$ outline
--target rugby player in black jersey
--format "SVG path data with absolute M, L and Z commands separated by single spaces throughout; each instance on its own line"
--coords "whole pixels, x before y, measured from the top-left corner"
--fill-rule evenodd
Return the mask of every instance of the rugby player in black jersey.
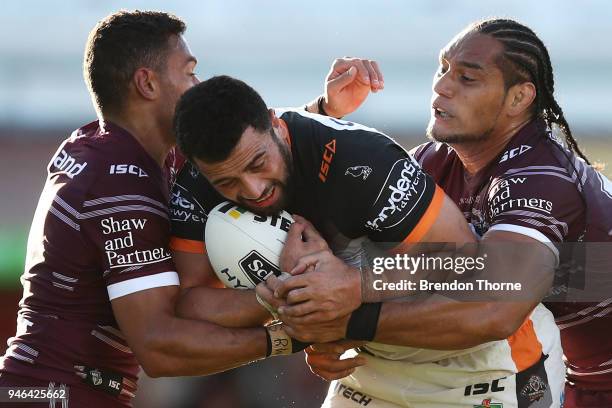
M 418 165 L 414 158 L 388 137 L 371 128 L 297 110 L 269 110 L 255 90 L 239 80 L 223 76 L 210 79 L 187 91 L 177 106 L 175 126 L 179 146 L 194 165 L 180 174 L 173 193 L 177 203 L 192 209 L 191 217 L 173 219 L 173 246 L 177 262 L 189 263 L 193 282 L 209 283 L 214 278 L 207 264 L 204 233 L 207 212 L 226 198 L 257 213 L 272 214 L 283 208 L 311 221 L 325 239 L 319 239 L 313 227 L 300 217 L 290 236 L 316 254 L 308 256 L 315 269 L 286 279 L 287 303 L 280 302 L 261 284 L 257 290 L 271 306 L 279 308 L 282 319 L 290 324 L 283 331 L 304 341 L 328 342 L 344 338 L 369 341 L 360 356 L 368 361 L 349 378 L 331 386 L 326 405 L 337 407 L 350 406 L 359 400 L 375 407 L 420 406 L 451 406 L 456 403 L 477 405 L 483 401 L 484 383 L 494 400 L 512 406 L 528 406 L 528 396 L 521 396 L 519 386 L 536 374 L 542 390 L 541 403 L 558 404 L 564 379 L 558 330 L 549 311 L 537 304 L 503 307 L 496 304 L 486 307 L 488 313 L 495 307 L 512 316 L 512 331 L 492 330 L 491 319 L 485 315 L 474 321 L 459 320 L 451 325 L 441 326 L 431 319 L 426 323 L 436 326 L 437 337 L 416 337 L 404 327 L 406 311 L 413 306 L 403 302 L 361 303 L 361 268 L 364 245 L 373 244 L 392 254 L 408 254 L 417 242 L 438 242 L 473 243 L 477 240 L 457 207 Z M 209 320 L 221 325 L 252 325 L 261 321 L 261 309 L 230 301 L 237 296 L 228 289 L 222 312 L 206 295 L 211 289 L 194 287 L 183 299 L 190 299 L 190 317 Z M 321 304 L 311 301 L 319 291 L 329 294 L 331 287 L 336 294 L 326 298 L 324 306 L 350 311 L 315 326 L 307 322 L 312 312 L 326 315 L 315 308 Z M 541 253 L 534 251 L 540 266 L 554 263 L 554 255 L 546 246 Z M 455 314 L 456 302 L 443 303 L 447 314 Z M 528 273 L 547 277 L 550 270 L 543 268 Z M 289 307 L 298 309 L 297 316 L 285 313 Z M 473 311 L 482 305 L 468 305 Z M 280 281 L 271 277 L 273 287 Z
M 175 311 L 175 302 L 180 295 L 178 276 L 169 252 L 168 191 L 183 160 L 175 154 L 172 121 L 176 100 L 185 90 L 199 82 L 195 72 L 196 61 L 183 36 L 186 28 L 183 21 L 167 13 L 142 11 L 119 11 L 101 20 L 91 32 L 86 46 L 84 74 L 99 119 L 78 129 L 63 143 L 49 163 L 47 181 L 40 199 L 29 237 L 25 272 L 22 278 L 24 296 L 20 304 L 17 332 L 8 342 L 9 347 L 0 362 L 0 387 L 33 386 L 59 390 L 56 395 L 69 388 L 69 399 L 57 400 L 62 406 L 97 407 L 131 406 L 141 365 L 150 376 L 201 375 L 227 369 L 266 356 L 266 330 L 259 328 L 234 330 L 178 316 Z M 356 108 L 370 91 L 382 88 L 382 80 L 374 61 L 356 59 L 337 59 L 328 76 L 326 95 L 310 103 L 308 108 L 318 112 L 319 106 L 335 114 L 344 115 Z M 56 406 L 48 401 L 29 406 Z

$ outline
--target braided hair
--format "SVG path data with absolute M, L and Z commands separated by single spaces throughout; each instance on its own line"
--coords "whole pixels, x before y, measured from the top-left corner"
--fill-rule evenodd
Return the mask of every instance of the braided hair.
M 554 97 L 554 83 L 553 70 L 547 48 L 534 32 L 529 28 L 513 20 L 507 19 L 489 19 L 474 24 L 468 31 L 490 35 L 503 45 L 504 50 L 497 63 L 503 74 L 506 90 L 518 83 L 529 81 L 536 86 L 536 98 L 533 105 L 533 113 L 544 120 L 551 131 L 553 123 L 557 125 L 564 135 L 568 148 L 579 156 L 588 164 L 591 164 L 579 148 L 561 108 Z

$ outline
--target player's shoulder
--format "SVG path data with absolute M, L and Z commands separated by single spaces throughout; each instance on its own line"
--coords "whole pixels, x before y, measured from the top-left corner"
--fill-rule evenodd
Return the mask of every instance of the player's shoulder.
M 526 187 L 539 188 L 548 186 L 547 189 L 556 189 L 563 192 L 578 195 L 578 185 L 577 170 L 579 166 L 578 160 L 574 154 L 565 148 L 550 134 L 540 131 L 526 138 L 519 138 L 515 142 L 511 142 L 501 154 L 494 168 L 494 178 L 508 180 L 527 180 L 531 183 L 523 183 Z
M 367 162 L 379 165 L 381 160 L 388 161 L 394 161 L 399 158 L 408 156 L 407 151 L 392 138 L 377 129 L 354 122 L 310 113 L 303 110 L 287 109 L 277 109 L 277 114 L 287 125 L 291 139 L 293 154 L 307 163 L 317 165 L 322 159 L 325 163 L 320 164 L 325 168 L 329 166 L 346 168 L 361 165 Z M 338 164 L 333 166 L 332 162 Z
M 585 207 L 580 185 L 579 161 L 573 153 L 566 149 L 537 123 L 532 123 L 524 132 L 510 142 L 493 165 L 491 172 L 491 180 L 488 196 L 491 214 L 495 217 L 502 218 L 511 215 L 521 217 L 527 215 L 532 218 L 532 222 L 561 225 L 562 227 L 552 239 L 565 239 L 568 233 L 568 228 L 581 222 Z M 553 228 L 548 225 L 546 230 Z
M 186 212 L 191 212 L 199 214 L 197 218 L 205 218 L 211 209 L 224 200 L 224 199 L 200 172 L 193 163 L 186 161 L 178 173 L 176 180 L 172 187 L 170 202 L 169 206 L 172 220 L 179 216 L 183 222 L 185 217 L 189 218 Z
M 409 152 L 414 158 L 424 171 L 431 175 L 437 183 L 445 175 L 450 173 L 453 167 L 463 167 L 454 149 L 445 143 L 429 141 L 412 148 Z
M 335 139 L 344 144 L 357 146 L 367 140 L 369 143 L 370 147 L 376 144 L 395 144 L 394 140 L 377 129 L 359 123 L 316 114 L 310 113 L 302 109 L 279 108 L 275 110 L 278 117 L 284 121 L 293 139 L 297 137 L 297 142 L 308 141 L 316 143 L 326 143 L 331 139 Z
M 62 196 L 68 197 L 73 205 L 78 205 L 78 202 L 104 197 L 131 195 L 151 197 L 159 201 L 163 201 L 162 185 L 165 181 L 161 168 L 146 152 L 136 139 L 126 131 L 111 123 L 102 127 L 98 121 L 94 121 L 74 131 L 60 146 L 49 162 L 47 169 L 49 181 L 58 186 L 58 193 Z

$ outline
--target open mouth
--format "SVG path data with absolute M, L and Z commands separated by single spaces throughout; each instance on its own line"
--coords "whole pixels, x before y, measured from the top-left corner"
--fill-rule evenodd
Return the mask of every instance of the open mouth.
M 452 118 L 452 115 L 446 111 L 440 108 L 434 106 L 433 108 L 434 112 L 434 116 L 437 118 L 444 119 Z
M 272 187 L 267 194 L 260 198 L 256 200 L 249 200 L 249 202 L 253 205 L 257 207 L 266 207 L 273 203 L 275 198 L 276 192 L 276 187 Z

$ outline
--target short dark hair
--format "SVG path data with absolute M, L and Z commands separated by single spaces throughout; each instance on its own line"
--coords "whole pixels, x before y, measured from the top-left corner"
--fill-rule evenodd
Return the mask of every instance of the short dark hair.
M 503 74 L 506 90 L 517 84 L 525 82 L 532 82 L 536 89 L 536 96 L 532 109 L 534 115 L 545 120 L 550 129 L 555 123 L 565 135 L 566 142 L 569 148 L 588 163 L 589 161 L 579 148 L 577 142 L 574 138 L 569 125 L 560 106 L 554 96 L 554 80 L 553 69 L 547 48 L 542 41 L 532 29 L 514 20 L 508 19 L 488 19 L 472 24 L 470 31 L 488 35 L 499 41 L 504 48 L 496 63 Z
M 169 48 L 169 40 L 172 35 L 178 36 L 184 33 L 186 29 L 185 23 L 177 17 L 168 13 L 152 11 L 122 11 L 113 13 L 102 20 L 91 30 L 86 44 L 83 69 L 85 80 L 98 114 L 118 111 L 121 107 L 126 95 L 128 85 L 135 71 L 141 67 L 148 67 L 163 73 L 166 67 L 166 59 Z
M 244 82 L 228 76 L 217 76 L 191 87 L 180 99 L 175 110 L 174 125 L 179 149 L 190 159 L 197 158 L 209 163 L 221 162 L 227 158 L 238 143 L 244 131 L 250 126 L 259 131 L 264 132 L 271 130 L 271 122 L 266 104 L 258 93 L 251 87 Z

